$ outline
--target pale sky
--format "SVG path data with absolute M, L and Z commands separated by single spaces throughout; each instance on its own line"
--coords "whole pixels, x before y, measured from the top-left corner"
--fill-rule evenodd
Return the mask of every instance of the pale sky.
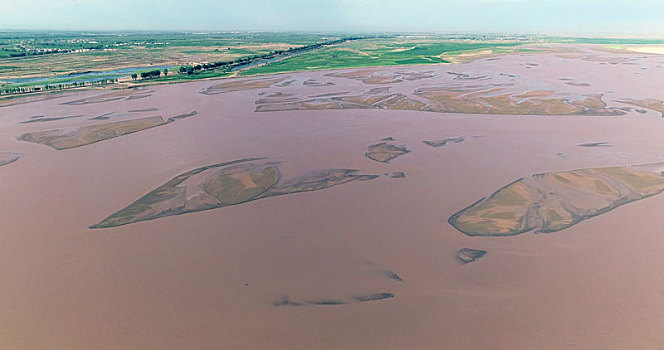
M 402 32 L 471 32 L 565 34 L 608 34 L 624 36 L 664 36 L 664 0 L 642 0 L 638 1 L 616 0 L 429 0 L 242 0 L 232 1 L 194 0 L 190 1 L 172 0 L 0 0 L 0 29 L 99 30 L 220 30 L 316 31 L 375 32 L 383 31 Z

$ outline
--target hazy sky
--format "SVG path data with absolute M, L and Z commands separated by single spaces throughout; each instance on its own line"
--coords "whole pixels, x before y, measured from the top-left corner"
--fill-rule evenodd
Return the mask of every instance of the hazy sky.
M 659 35 L 664 35 L 664 0 L 461 0 L 457 1 L 443 0 L 244 0 L 231 1 L 195 0 L 190 1 L 172 0 L 0 0 L 0 29 L 33 29 L 116 30 L 120 29 L 161 30 L 283 30 L 310 31 L 409 31 L 458 32 L 505 32 L 575 34 Z

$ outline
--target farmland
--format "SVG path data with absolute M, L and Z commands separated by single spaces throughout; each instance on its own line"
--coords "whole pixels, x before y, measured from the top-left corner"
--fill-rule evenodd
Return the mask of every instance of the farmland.
M 629 50 L 631 45 L 657 45 L 663 42 L 652 39 L 616 39 L 564 38 L 524 35 L 503 36 L 499 35 L 382 34 L 300 33 L 241 32 L 212 32 L 206 33 L 162 32 L 0 32 L 0 94 L 7 95 L 105 85 L 124 87 L 139 84 L 170 83 L 213 78 L 257 75 L 311 70 L 405 65 L 440 64 L 460 63 L 498 55 L 550 52 L 552 43 L 600 45 L 608 50 Z M 141 74 L 158 70 L 161 74 Z
M 530 39 L 524 38 L 469 37 L 434 35 L 407 36 L 403 35 L 376 35 L 354 36 L 363 39 L 336 43 L 349 37 L 341 34 L 256 33 L 166 33 L 148 32 L 144 33 L 12 32 L 1 32 L 0 37 L 0 89 L 24 88 L 54 84 L 70 84 L 74 82 L 88 82 L 105 79 L 128 81 L 131 69 L 137 72 L 154 69 L 170 68 L 171 75 L 160 77 L 159 81 L 167 82 L 192 80 L 233 75 L 247 75 L 315 69 L 413 64 L 447 63 L 454 60 L 447 57 L 476 51 L 495 53 L 508 51 Z M 248 65 L 243 69 L 225 67 L 206 67 L 207 63 L 239 62 Z M 256 58 L 273 55 L 280 52 L 282 57 L 265 62 L 255 62 Z M 201 67 L 193 72 L 182 71 L 187 74 L 178 74 L 178 67 Z M 312 49 L 300 52 L 292 52 L 307 47 Z
M 452 63 L 455 55 L 474 52 L 505 53 L 513 51 L 515 47 L 524 44 L 518 41 L 481 40 L 452 40 L 444 38 L 412 38 L 404 37 L 395 39 L 371 39 L 346 43 L 332 47 L 327 47 L 311 54 L 304 55 L 262 66 L 249 69 L 243 72 L 244 75 L 318 69 L 326 69 L 379 66 Z

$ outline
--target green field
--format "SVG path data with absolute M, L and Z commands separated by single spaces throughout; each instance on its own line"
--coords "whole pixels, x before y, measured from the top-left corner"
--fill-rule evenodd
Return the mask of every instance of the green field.
M 262 66 L 248 69 L 241 74 L 247 75 L 305 70 L 376 66 L 405 65 L 441 63 L 450 63 L 443 55 L 455 55 L 478 50 L 492 50 L 492 52 L 511 52 L 514 46 L 522 44 L 518 42 L 476 42 L 441 40 L 402 39 L 395 41 L 395 39 L 369 39 L 350 42 L 340 45 L 326 48 Z

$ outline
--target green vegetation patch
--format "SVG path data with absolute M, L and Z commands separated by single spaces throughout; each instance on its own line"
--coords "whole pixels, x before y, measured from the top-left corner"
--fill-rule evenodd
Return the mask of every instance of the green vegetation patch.
M 382 39 L 368 39 L 355 41 L 332 47 L 327 47 L 261 66 L 248 69 L 240 74 L 248 75 L 285 72 L 305 70 L 350 68 L 358 67 L 426 64 L 449 63 L 442 55 L 457 55 L 479 50 L 490 49 L 494 52 L 511 52 L 514 46 L 523 44 L 518 42 L 502 42 L 498 43 L 486 42 L 430 41 L 394 42 L 395 38 L 386 38 Z

